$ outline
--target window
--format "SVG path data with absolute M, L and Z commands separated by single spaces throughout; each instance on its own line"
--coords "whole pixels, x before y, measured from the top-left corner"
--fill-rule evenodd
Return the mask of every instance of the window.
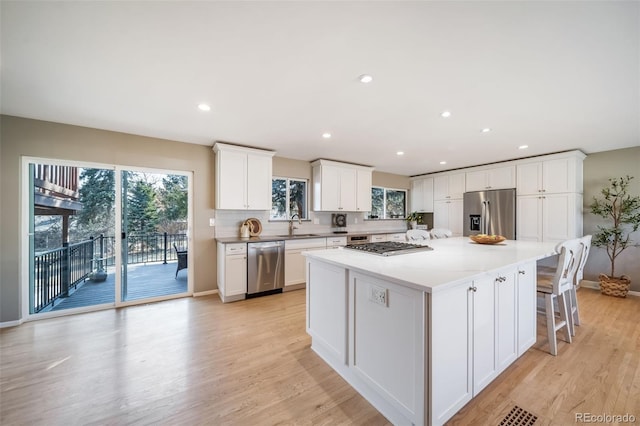
M 308 219 L 307 192 L 307 180 L 288 178 L 272 178 L 272 207 L 270 215 L 270 220 L 289 220 L 293 214 L 298 214 L 300 219 Z
M 369 218 L 386 219 L 398 219 L 406 217 L 406 190 L 400 190 L 376 187 L 372 187 L 372 208 Z

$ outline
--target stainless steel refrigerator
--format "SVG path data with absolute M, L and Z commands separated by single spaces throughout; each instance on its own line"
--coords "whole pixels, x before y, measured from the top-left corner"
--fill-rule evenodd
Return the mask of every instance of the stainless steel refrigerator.
M 480 234 L 495 234 L 500 235 L 512 240 L 516 239 L 516 189 L 505 189 L 503 190 L 492 190 L 472 192 L 468 192 L 464 194 L 463 203 L 463 212 L 464 216 L 463 235 L 466 236 Z

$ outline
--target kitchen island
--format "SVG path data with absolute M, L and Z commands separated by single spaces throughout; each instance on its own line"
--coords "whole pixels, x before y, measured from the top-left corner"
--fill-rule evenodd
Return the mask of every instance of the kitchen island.
M 497 245 L 479 245 L 463 237 L 428 241 L 434 250 L 386 257 L 345 249 L 307 252 L 307 331 L 312 338 L 312 349 L 394 424 L 440 425 L 444 423 L 536 342 L 536 261 L 554 255 L 555 243 L 540 243 L 509 240 Z

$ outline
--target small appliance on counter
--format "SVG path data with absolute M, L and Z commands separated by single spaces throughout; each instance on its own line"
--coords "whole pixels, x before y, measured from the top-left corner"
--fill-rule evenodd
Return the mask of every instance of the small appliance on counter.
M 252 237 L 259 236 L 262 231 L 262 225 L 259 219 L 255 218 L 249 218 L 242 223 L 240 227 L 240 238 L 248 238 Z
M 333 233 L 338 234 L 346 234 L 347 232 L 346 228 L 347 222 L 347 215 L 343 213 L 332 213 L 332 221 Z
M 249 226 L 246 221 L 242 223 L 240 227 L 240 237 L 243 238 L 250 238 L 250 233 Z

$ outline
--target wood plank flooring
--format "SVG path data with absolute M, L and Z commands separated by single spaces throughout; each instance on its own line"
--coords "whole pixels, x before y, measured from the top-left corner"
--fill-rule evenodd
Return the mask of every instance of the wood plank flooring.
M 305 331 L 305 291 L 296 291 L 224 305 L 215 296 L 172 300 L 159 303 L 30 322 L 17 327 L 0 330 L 0 425 L 118 425 L 122 424 L 305 425 L 385 425 L 390 423 L 310 350 L 310 340 Z M 538 343 L 450 421 L 452 425 L 497 425 L 515 404 L 539 416 L 538 425 L 575 424 L 575 412 L 617 414 L 632 413 L 640 424 L 640 298 L 616 299 L 588 289 L 579 290 L 583 320 L 573 344 L 559 343 L 559 357 L 548 355 L 543 322 L 539 324 Z

